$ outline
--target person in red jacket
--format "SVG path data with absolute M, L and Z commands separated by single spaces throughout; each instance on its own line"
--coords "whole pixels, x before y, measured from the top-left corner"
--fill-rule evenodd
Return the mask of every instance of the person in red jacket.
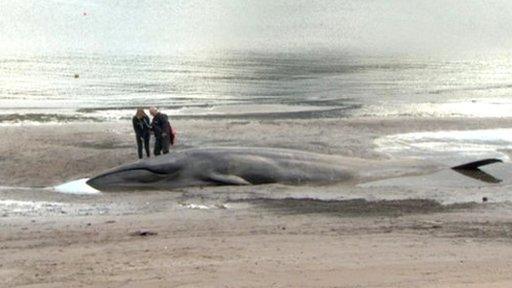
M 162 113 L 155 107 L 152 107 L 148 110 L 153 117 L 151 124 L 151 128 L 153 132 L 155 137 L 154 154 L 156 156 L 160 155 L 161 153 L 168 154 L 171 141 L 171 127 L 167 115 Z

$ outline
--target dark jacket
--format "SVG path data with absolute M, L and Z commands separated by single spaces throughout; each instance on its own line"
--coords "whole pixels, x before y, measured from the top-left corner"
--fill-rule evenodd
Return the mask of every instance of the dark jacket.
M 150 131 L 151 127 L 150 120 L 148 116 L 144 116 L 141 120 L 135 116 L 134 116 L 132 120 L 133 124 L 133 127 L 137 137 L 141 138 L 145 138 L 150 136 Z
M 170 124 L 168 120 L 168 116 L 167 115 L 162 113 L 157 113 L 153 118 L 151 125 L 151 127 L 154 133 L 155 137 L 155 138 L 160 139 L 163 137 L 170 137 Z

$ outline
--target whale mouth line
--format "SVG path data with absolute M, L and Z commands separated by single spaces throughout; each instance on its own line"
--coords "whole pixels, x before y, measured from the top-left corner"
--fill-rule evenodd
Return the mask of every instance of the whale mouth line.
M 146 171 L 151 173 L 154 174 L 163 176 L 164 175 L 168 175 L 169 173 L 164 172 L 155 170 L 148 167 L 137 167 L 135 168 L 130 168 L 121 170 L 105 172 L 106 173 L 102 174 L 90 179 L 90 180 L 94 179 L 98 179 L 103 177 L 107 177 L 113 175 L 121 173 L 131 172 Z
M 150 172 L 154 174 L 161 175 L 168 175 L 169 173 L 158 171 L 155 170 L 150 168 L 144 167 L 140 167 L 142 168 L 136 168 L 130 169 L 119 171 L 120 172 L 131 171 L 144 170 Z

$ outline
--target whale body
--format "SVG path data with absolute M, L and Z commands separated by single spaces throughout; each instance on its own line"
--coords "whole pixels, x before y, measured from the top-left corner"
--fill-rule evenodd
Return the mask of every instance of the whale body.
M 169 190 L 186 187 L 197 186 L 232 185 L 252 185 L 278 183 L 295 185 L 306 184 L 327 184 L 341 182 L 361 182 L 437 171 L 444 167 L 430 164 L 426 165 L 420 161 L 393 163 L 389 161 L 375 161 L 332 155 L 277 148 L 243 147 L 218 147 L 214 148 L 195 148 L 177 151 L 154 158 L 147 159 L 119 166 L 87 180 L 87 184 L 102 191 L 143 190 Z

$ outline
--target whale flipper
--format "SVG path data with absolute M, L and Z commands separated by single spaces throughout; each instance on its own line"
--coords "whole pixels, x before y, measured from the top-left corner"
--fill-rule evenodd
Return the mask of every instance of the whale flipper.
M 209 175 L 209 180 L 224 185 L 251 185 L 251 183 L 241 177 L 234 175 L 227 175 L 216 173 L 211 173 L 213 174 Z

